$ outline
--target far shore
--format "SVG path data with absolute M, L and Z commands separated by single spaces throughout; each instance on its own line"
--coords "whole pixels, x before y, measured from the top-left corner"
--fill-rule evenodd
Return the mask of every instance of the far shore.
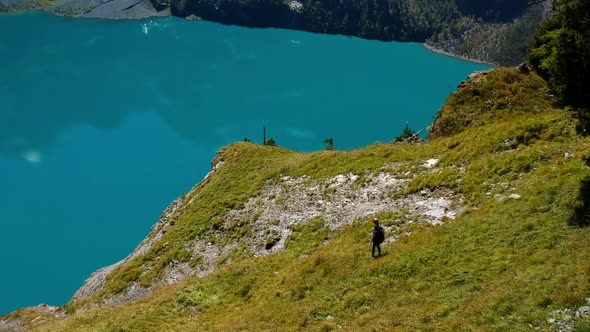
M 77 15 L 66 14 L 52 9 L 51 7 L 46 7 L 32 8 L 24 10 L 17 10 L 10 12 L 0 13 L 0 15 L 5 14 L 11 14 L 30 11 L 44 11 L 53 15 L 78 18 L 93 18 L 118 20 L 119 19 L 144 19 L 152 17 L 161 17 L 172 16 L 169 9 L 158 12 L 152 6 L 146 6 L 146 8 L 138 13 L 133 13 L 127 16 L 121 16 L 121 13 L 116 10 L 109 11 L 109 10 L 97 13 L 93 10 L 89 13 Z M 423 42 L 421 46 L 434 53 L 471 62 L 495 67 L 499 66 L 498 64 L 471 58 L 455 54 L 433 46 Z M 126 2 L 130 0 L 115 0 L 112 2 L 117 3 Z M 0 0 L 0 4 L 2 4 L 4 0 Z M 143 5 L 148 1 L 142 1 Z
M 462 60 L 471 62 L 490 66 L 494 67 L 498 67 L 499 65 L 497 64 L 484 61 L 470 58 L 468 57 L 458 55 L 435 47 L 424 42 L 422 45 L 423 47 L 432 52 L 438 54 L 454 58 L 457 58 Z

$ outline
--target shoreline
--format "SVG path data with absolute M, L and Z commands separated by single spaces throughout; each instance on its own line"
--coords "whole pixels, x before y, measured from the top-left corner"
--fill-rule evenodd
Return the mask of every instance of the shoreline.
M 29 1 L 23 0 L 19 7 L 15 8 L 10 2 L 12 0 L 0 0 L 0 7 L 5 9 L 0 12 L 0 16 L 7 15 L 16 15 L 24 13 L 41 12 L 59 17 L 113 20 L 139 20 L 153 18 L 172 16 L 169 8 L 159 11 L 147 0 L 116 0 L 96 5 L 92 0 L 62 0 L 55 4 L 47 6 L 41 5 L 33 0 Z
M 426 43 L 427 42 L 422 42 L 421 44 L 424 48 L 433 53 L 445 56 L 462 60 L 470 62 L 475 63 L 486 65 L 493 67 L 500 67 L 500 65 L 495 63 L 488 62 L 481 60 L 473 59 L 468 57 L 455 54 L 433 46 Z
M 134 13 L 137 15 L 121 15 L 121 12 L 116 9 L 108 14 L 103 12 L 96 16 L 97 13 L 93 13 L 95 9 L 102 6 L 100 5 L 83 14 L 71 14 L 55 10 L 60 7 L 50 6 L 44 6 L 36 8 L 32 8 L 21 10 L 16 10 L 0 13 L 0 16 L 14 14 L 38 11 L 46 12 L 46 13 L 62 17 L 81 18 L 103 19 L 106 20 L 139 20 L 152 18 L 173 17 L 178 17 L 171 14 L 169 8 L 158 12 L 153 6 L 147 6 L 146 10 L 139 13 Z M 476 59 L 452 53 L 431 45 L 426 42 L 415 42 L 421 44 L 424 48 L 433 53 L 470 62 L 495 67 L 499 67 L 499 64 Z M 113 0 L 117 2 L 123 2 L 127 0 Z M 139 2 L 145 4 L 150 1 L 143 1 Z M 346 35 L 344 36 L 359 37 L 352 35 Z M 6 7 L 12 9 L 11 7 L 4 4 Z M 0 4 L 3 4 L 3 0 L 0 0 Z M 401 41 L 391 40 L 394 41 L 399 42 Z

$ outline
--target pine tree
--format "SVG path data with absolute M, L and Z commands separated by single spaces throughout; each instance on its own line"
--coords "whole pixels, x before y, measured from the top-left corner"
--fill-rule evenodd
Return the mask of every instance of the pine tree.
M 552 91 L 559 103 L 580 108 L 590 108 L 590 57 L 590 4 L 589 0 L 562 0 L 556 3 L 555 15 L 539 29 L 529 48 L 529 62 L 534 69 L 547 80 Z

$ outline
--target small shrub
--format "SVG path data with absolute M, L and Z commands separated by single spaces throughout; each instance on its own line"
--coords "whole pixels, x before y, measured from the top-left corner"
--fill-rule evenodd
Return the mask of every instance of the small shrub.
M 174 301 L 178 308 L 182 310 L 191 309 L 203 310 L 213 306 L 221 302 L 219 296 L 215 294 L 210 294 L 200 289 L 189 288 L 181 291 L 176 297 Z
M 276 142 L 274 138 L 271 138 L 267 140 L 264 143 L 264 145 L 269 146 L 277 146 Z
M 240 287 L 238 291 L 238 295 L 243 298 L 246 299 L 250 298 L 251 294 L 252 293 L 250 293 L 253 287 L 253 282 L 250 280 L 246 280 L 244 284 Z

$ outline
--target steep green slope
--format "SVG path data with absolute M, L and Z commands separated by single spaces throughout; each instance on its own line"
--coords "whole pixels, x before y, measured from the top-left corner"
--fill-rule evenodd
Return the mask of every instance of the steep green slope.
M 459 133 L 469 127 L 475 127 L 492 123 L 499 120 L 509 120 L 519 116 L 541 113 L 552 107 L 548 95 L 548 89 L 546 83 L 538 76 L 534 74 L 525 75 L 515 70 L 498 69 L 491 71 L 473 73 L 467 80 L 461 83 L 459 90 L 449 96 L 441 111 L 437 115 L 435 123 L 429 129 L 429 139 L 447 136 Z
M 551 330 L 560 324 L 588 330 L 589 320 L 568 318 L 590 297 L 590 231 L 588 214 L 589 138 L 578 135 L 573 113 L 551 108 L 542 82 L 536 76 L 509 69 L 500 69 L 471 80 L 450 97 L 439 118 L 468 117 L 472 120 L 454 125 L 452 132 L 438 132 L 437 137 L 420 144 L 379 144 L 349 152 L 327 151 L 306 154 L 239 142 L 223 149 L 214 162 L 215 171 L 181 200 L 182 205 L 162 235 L 158 224 L 150 236 L 159 238 L 145 254 L 123 264 L 107 277 L 106 286 L 91 298 L 71 303 L 64 308 L 71 313 L 64 318 L 33 315 L 27 311 L 13 313 L 40 331 L 128 331 L 329 330 L 341 328 L 349 331 L 380 330 Z M 403 208 L 386 208 L 363 214 L 346 226 L 330 227 L 330 215 L 323 215 L 292 225 L 283 249 L 255 258 L 247 242 L 255 221 L 241 220 L 239 224 L 222 222 L 235 210 L 242 211 L 271 182 L 288 177 L 306 179 L 310 184 L 342 174 L 359 175 L 349 193 L 371 186 L 373 172 L 387 173 L 404 180 L 401 190 L 382 193 L 381 199 L 405 199 L 411 195 L 428 196 L 440 191 L 452 192 L 453 204 L 464 211 L 455 218 L 442 217 L 443 225 L 435 225 Z M 202 278 L 190 278 L 170 286 L 157 287 L 151 295 L 119 306 L 87 306 L 115 296 L 130 284 L 157 285 L 169 266 L 196 258 L 187 245 L 200 238 L 220 244 L 241 243 L 223 258 L 216 270 Z M 371 217 L 379 216 L 388 230 L 389 242 L 384 245 L 385 256 L 371 260 L 368 238 Z M 277 200 L 289 198 L 276 191 L 276 210 L 285 209 Z M 439 162 L 432 169 L 424 165 L 425 160 L 436 158 Z M 537 93 L 523 93 L 532 86 Z M 295 185 L 289 195 L 297 195 Z M 86 303 L 87 309 L 75 310 Z

